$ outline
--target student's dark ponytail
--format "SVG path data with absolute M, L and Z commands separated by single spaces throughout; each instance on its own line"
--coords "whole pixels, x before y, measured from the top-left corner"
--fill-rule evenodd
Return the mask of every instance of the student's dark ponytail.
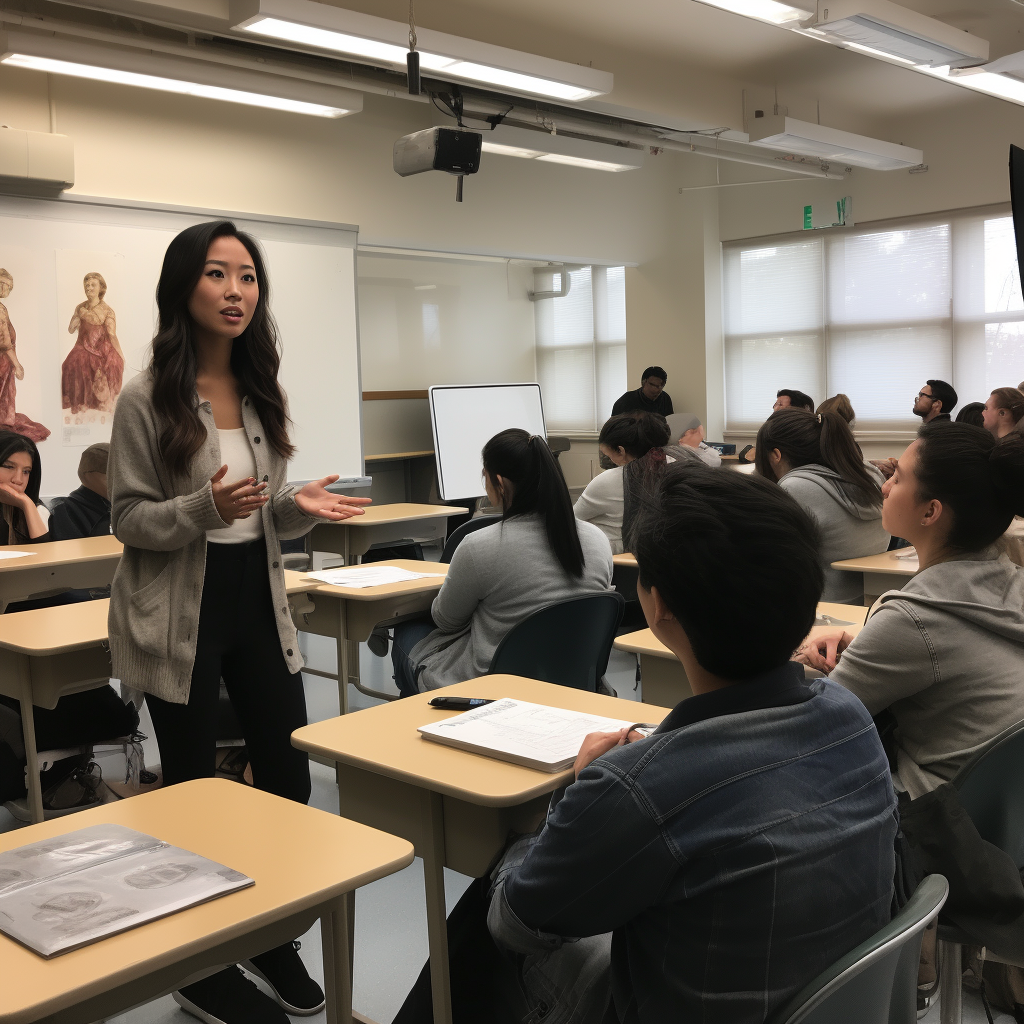
M 920 429 L 915 473 L 919 500 L 937 499 L 952 515 L 953 523 L 947 543 L 954 551 L 966 553 L 979 552 L 992 544 L 1007 530 L 1015 514 L 1024 516 L 1024 436 L 1014 432 L 997 441 L 987 430 L 964 423 L 929 423 Z
M 601 430 L 598 443 L 616 450 L 621 447 L 632 459 L 639 459 L 655 448 L 661 448 L 669 443 L 671 432 L 665 417 L 659 414 L 641 410 L 613 416 L 606 421 Z
M 547 537 L 556 558 L 568 575 L 579 579 L 583 575 L 584 557 L 570 498 L 560 467 L 542 436 L 529 434 L 523 429 L 508 429 L 492 437 L 485 445 L 482 453 L 484 469 L 496 489 L 498 475 L 509 480 L 513 487 L 512 501 L 504 511 L 504 520 L 538 512 L 544 519 Z
M 868 471 L 848 423 L 838 413 L 827 411 L 816 414 L 796 409 L 786 408 L 774 412 L 760 429 L 757 436 L 755 462 L 758 473 L 770 480 L 778 479 L 769 461 L 769 453 L 777 448 L 791 468 L 814 464 L 825 466 L 839 475 L 838 485 L 850 499 L 878 507 L 883 503 L 880 486 Z

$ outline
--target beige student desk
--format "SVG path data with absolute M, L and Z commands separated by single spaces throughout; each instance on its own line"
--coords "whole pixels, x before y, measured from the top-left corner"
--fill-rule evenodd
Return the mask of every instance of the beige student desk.
M 920 571 L 919 561 L 916 555 L 900 558 L 896 557 L 910 549 L 904 548 L 892 551 L 834 562 L 830 565 L 837 570 L 863 573 L 864 605 L 869 607 L 885 591 L 902 589 L 906 582 Z
M 108 600 L 104 599 L 0 615 L 0 694 L 19 700 L 26 753 L 28 804 L 33 822 L 42 822 L 43 814 L 39 769 L 34 729 L 33 706 L 53 709 L 61 696 L 106 685 L 112 675 L 107 635 Z M 319 585 L 295 572 L 285 572 L 288 602 L 301 611 L 304 602 L 301 596 Z
M 417 541 L 436 540 L 444 542 L 448 517 L 467 513 L 470 509 L 443 505 L 408 503 L 368 505 L 363 514 L 342 521 L 316 524 L 308 535 L 307 550 L 330 552 L 343 555 L 346 566 L 365 553 L 375 544 L 413 539 Z
M 527 832 L 536 827 L 545 813 L 551 793 L 572 779 L 572 771 L 549 774 L 427 741 L 416 731 L 418 727 L 455 714 L 427 706 L 434 693 L 426 693 L 298 729 L 291 738 L 297 747 L 337 764 L 341 815 L 412 841 L 424 864 L 431 977 L 435 1024 L 451 1024 L 451 1006 L 443 867 L 476 877 L 486 875 L 511 830 Z M 494 698 L 509 697 L 631 721 L 661 722 L 668 709 L 513 676 L 493 675 L 446 687 L 444 693 Z
M 352 891 L 407 866 L 414 859 L 411 843 L 371 828 L 231 781 L 203 778 L 0 835 L 2 851 L 102 823 L 116 823 L 156 837 L 247 874 L 256 881 L 253 886 L 46 960 L 1 934 L 0 1024 L 88 1024 L 123 1012 L 303 934 L 320 917 L 321 923 L 327 1020 L 332 1024 L 351 1024 Z
M 311 674 L 338 679 L 340 713 L 348 714 L 348 696 L 347 683 L 352 683 L 362 692 L 374 696 L 389 696 L 363 687 L 360 681 L 358 644 L 367 640 L 375 626 L 380 623 L 428 610 L 443 583 L 449 567 L 444 563 L 397 559 L 373 563 L 374 567 L 394 566 L 414 572 L 431 574 L 423 578 L 379 586 L 362 588 L 328 585 L 315 580 L 307 580 L 312 586 L 307 598 L 315 606 L 298 617 L 298 630 L 336 639 L 338 670 L 337 675 L 317 669 L 303 669 Z
M 39 594 L 74 588 L 102 587 L 110 584 L 122 554 L 123 546 L 113 535 L 35 544 L 2 546 L 0 554 L 11 552 L 29 552 L 24 557 L 0 558 L 0 613 L 8 604 Z
M 649 628 L 621 636 L 614 641 L 614 648 L 638 655 L 640 660 L 642 695 L 646 703 L 671 707 L 692 694 L 685 671 L 674 654 L 658 640 Z M 808 635 L 807 640 L 841 628 L 852 635 L 859 633 L 869 610 L 865 607 L 822 602 L 817 607 L 817 617 L 831 621 L 814 626 Z

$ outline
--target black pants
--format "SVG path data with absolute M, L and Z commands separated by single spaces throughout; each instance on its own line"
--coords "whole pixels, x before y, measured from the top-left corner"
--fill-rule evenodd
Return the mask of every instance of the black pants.
M 188 703 L 178 704 L 146 695 L 159 747 L 165 785 L 214 776 L 220 680 L 223 676 L 233 706 L 241 724 L 256 788 L 307 804 L 311 792 L 307 754 L 291 746 L 290 734 L 308 723 L 301 673 L 290 674 L 281 649 L 269 581 L 265 540 L 245 544 L 208 544 L 195 660 Z

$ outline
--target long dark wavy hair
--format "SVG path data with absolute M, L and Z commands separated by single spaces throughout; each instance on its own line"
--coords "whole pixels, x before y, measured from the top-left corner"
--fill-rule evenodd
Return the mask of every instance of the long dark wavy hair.
M 485 444 L 482 455 L 484 469 L 496 489 L 498 475 L 507 479 L 513 484 L 512 502 L 504 510 L 504 520 L 539 512 L 544 521 L 546 534 L 555 557 L 568 575 L 577 578 L 582 578 L 585 561 L 570 497 L 561 469 L 544 438 L 521 429 L 511 428 L 498 433 Z
M 225 220 L 198 224 L 184 230 L 172 240 L 165 254 L 156 294 L 159 316 L 158 330 L 152 344 L 151 372 L 153 379 L 153 405 L 166 424 L 159 438 L 160 453 L 173 474 L 186 476 L 192 460 L 206 439 L 206 430 L 199 417 L 196 387 L 197 361 L 195 324 L 187 305 L 204 271 L 210 244 L 219 237 L 236 237 L 250 254 L 260 292 L 251 321 L 243 333 L 233 341 L 230 367 L 258 414 L 269 444 L 283 458 L 290 459 L 295 450 L 288 437 L 285 399 L 277 380 L 280 358 L 277 330 L 269 305 L 269 283 L 262 253 L 254 237 L 238 230 L 232 222 Z

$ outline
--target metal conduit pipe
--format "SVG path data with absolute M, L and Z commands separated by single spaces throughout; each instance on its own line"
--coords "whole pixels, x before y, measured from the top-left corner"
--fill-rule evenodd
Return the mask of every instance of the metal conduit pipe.
M 521 98 L 502 98 L 470 86 L 459 86 L 466 101 L 465 119 L 483 121 L 489 116 L 503 115 L 504 123 L 535 129 L 543 123 L 552 124 L 565 135 L 634 148 L 652 147 L 776 170 L 815 178 L 842 179 L 844 175 L 802 157 L 766 156 L 743 144 L 718 140 L 715 134 L 689 133 L 616 119 L 603 114 L 536 101 L 528 107 Z M 250 58 L 206 40 L 195 40 L 192 46 L 141 34 L 135 35 L 57 19 L 0 10 L 0 22 L 52 34 L 58 33 L 136 49 L 146 50 L 334 86 L 342 85 L 368 93 L 428 103 L 429 95 L 411 96 L 404 86 L 404 80 L 391 85 L 386 79 L 403 77 L 347 61 L 310 54 L 310 58 L 320 63 L 329 61 L 337 72 L 275 58 L 278 53 L 291 52 L 297 61 L 303 54 L 231 39 L 232 48 L 243 47 L 254 52 Z M 176 32 L 188 32 L 181 26 L 165 26 Z M 448 89 L 450 85 L 432 80 Z

